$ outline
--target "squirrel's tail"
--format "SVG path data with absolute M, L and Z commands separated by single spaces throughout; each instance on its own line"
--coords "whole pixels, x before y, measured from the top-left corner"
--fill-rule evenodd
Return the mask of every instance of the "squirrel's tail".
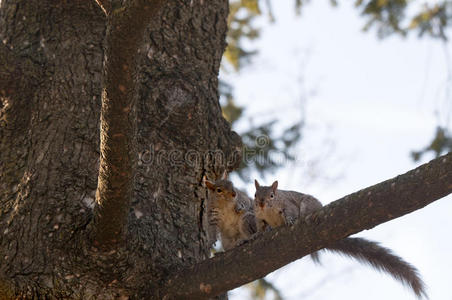
M 359 261 L 370 265 L 379 271 L 383 271 L 389 274 L 394 278 L 404 284 L 410 287 L 419 298 L 423 297 L 428 298 L 425 289 L 425 285 L 420 276 L 416 268 L 393 253 L 390 249 L 380 246 L 378 243 L 361 238 L 345 238 L 347 239 L 340 240 L 324 249 L 357 259 Z

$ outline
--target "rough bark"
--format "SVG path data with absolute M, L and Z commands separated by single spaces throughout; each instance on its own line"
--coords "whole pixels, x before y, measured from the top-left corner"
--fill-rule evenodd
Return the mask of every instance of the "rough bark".
M 38 84 L 44 73 L 42 69 L 30 59 L 16 55 L 16 54 L 4 44 L 0 42 L 0 65 L 4 67 L 0 71 L 0 95 L 3 97 L 11 97 L 11 96 L 23 93 L 24 89 L 30 88 Z
M 109 16 L 111 12 L 112 8 L 111 0 L 96 0 L 97 3 L 103 11 L 106 16 Z
M 170 299 L 204 299 L 210 296 L 218 294 L 262 277 L 275 270 L 295 260 L 325 247 L 332 242 L 342 239 L 350 235 L 373 227 L 421 208 L 447 195 L 452 193 L 452 152 L 404 174 L 349 195 L 326 206 L 317 212 L 289 227 L 280 227 L 257 237 L 245 245 L 233 249 L 185 269 L 176 270 L 167 280 L 167 289 L 161 293 Z
M 150 2 L 134 0 L 128 2 L 112 11 L 106 11 L 107 15 L 106 48 L 104 55 L 103 91 L 102 96 L 100 150 L 100 162 L 94 221 L 94 244 L 105 250 L 111 250 L 117 243 L 124 243 L 127 222 L 133 190 L 137 151 L 136 150 L 136 137 L 137 67 L 138 48 L 144 37 L 144 31 L 152 19 L 157 17 L 162 6 L 163 0 L 155 0 Z M 109 3 L 105 1 L 102 8 Z
M 68 258 L 80 250 L 75 237 L 85 226 L 91 215 L 92 196 L 96 186 L 97 170 L 99 151 L 98 135 L 100 104 L 100 86 L 104 21 L 97 7 L 77 1 L 66 2 L 50 1 L 6 1 L 1 2 L 0 17 L 0 33 L 2 42 L 17 56 L 34 62 L 45 70 L 45 76 L 41 78 L 39 85 L 26 85 L 31 89 L 3 96 L 2 102 L 9 105 L 1 107 L 0 142 L 0 176 L 1 188 L 0 195 L 1 207 L 0 226 L 1 230 L 0 243 L 0 277 L 15 287 L 10 292 L 18 297 L 29 298 L 51 294 L 55 296 L 71 295 L 71 289 L 63 289 L 80 270 L 70 267 L 81 263 Z
M 0 33 L 2 42 L 17 56 L 31 61 L 45 70 L 45 77 L 32 72 L 40 81 L 33 84 L 29 94 L 2 95 L 0 138 L 0 205 L 1 209 L 0 224 L 0 289 L 1 297 L 99 299 L 110 299 L 122 296 L 138 299 L 155 297 L 156 287 L 170 266 L 198 262 L 208 257 L 214 237 L 208 235 L 205 210 L 207 193 L 201 183 L 203 176 L 214 179 L 225 167 L 231 169 L 237 164 L 241 141 L 222 117 L 218 101 L 218 71 L 225 44 L 227 1 L 168 1 L 155 25 L 145 31 L 145 38 L 138 48 L 137 129 L 137 170 L 127 223 L 126 244 L 107 253 L 97 252 L 86 243 L 93 219 L 99 162 L 99 125 L 101 106 L 101 83 L 107 19 L 95 1 L 48 1 L 2 0 L 0 12 Z M 217 150 L 222 152 L 222 156 L 211 155 Z

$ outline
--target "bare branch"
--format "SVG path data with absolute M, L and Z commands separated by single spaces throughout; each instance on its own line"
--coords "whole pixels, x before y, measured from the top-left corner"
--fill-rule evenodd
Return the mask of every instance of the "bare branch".
M 113 10 L 107 17 L 106 47 L 104 61 L 103 87 L 101 117 L 101 131 L 100 162 L 94 223 L 94 245 L 107 249 L 112 245 L 123 241 L 129 209 L 129 204 L 132 197 L 133 182 L 136 160 L 136 88 L 136 55 L 146 27 L 158 13 L 164 1 L 160 0 L 148 1 L 128 1 L 125 7 Z
M 281 227 L 263 234 L 246 244 L 184 269 L 175 270 L 167 279 L 165 288 L 160 295 L 166 299 L 204 299 L 227 291 L 262 277 L 275 270 L 291 262 L 348 236 L 420 209 L 452 192 L 452 152 L 404 174 L 349 195 L 326 206 L 311 216 L 291 227 Z
M 42 68 L 41 68 L 30 60 L 24 57 L 19 57 L 4 44 L 0 41 L 0 95 L 7 96 L 17 92 L 22 93 L 25 86 L 28 86 L 38 83 L 40 78 L 42 78 Z

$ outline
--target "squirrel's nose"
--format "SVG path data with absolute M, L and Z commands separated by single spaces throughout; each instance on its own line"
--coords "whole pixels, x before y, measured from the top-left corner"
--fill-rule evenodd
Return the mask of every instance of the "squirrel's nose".
M 234 197 L 236 196 L 236 192 L 234 191 L 233 190 L 231 194 L 233 198 Z

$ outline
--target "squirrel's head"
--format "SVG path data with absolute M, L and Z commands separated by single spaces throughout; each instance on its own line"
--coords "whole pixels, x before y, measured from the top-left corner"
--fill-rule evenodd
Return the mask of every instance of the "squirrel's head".
M 213 182 L 206 180 L 205 183 L 207 187 L 210 191 L 216 200 L 220 201 L 231 202 L 237 195 L 237 194 L 233 185 L 231 181 L 225 179 L 221 179 L 214 182 Z
M 278 181 L 274 181 L 272 185 L 270 186 L 262 186 L 257 182 L 259 181 L 255 180 L 256 193 L 255 194 L 255 199 L 254 204 L 261 208 L 262 208 L 267 204 L 271 203 L 275 198 L 277 193 Z

